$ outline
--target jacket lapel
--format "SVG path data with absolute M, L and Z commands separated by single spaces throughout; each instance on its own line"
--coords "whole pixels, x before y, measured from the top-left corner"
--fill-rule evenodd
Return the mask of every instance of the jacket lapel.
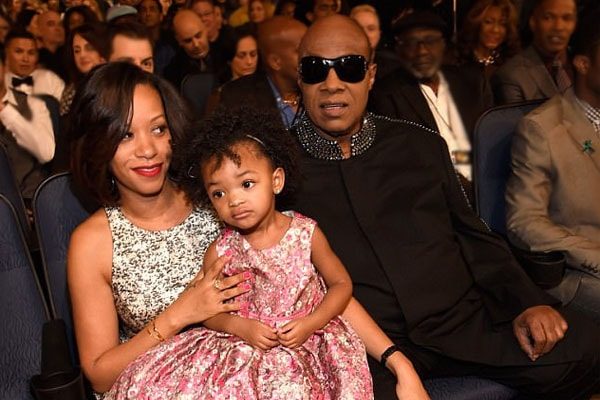
M 557 87 L 543 62 L 543 61 L 533 46 L 529 46 L 523 53 L 529 74 L 530 78 L 535 82 L 542 93 L 549 98 L 555 95 L 558 91 Z
M 565 92 L 562 102 L 564 113 L 563 117 L 566 130 L 572 139 L 574 144 L 582 156 L 589 157 L 598 171 L 600 173 L 600 140 L 598 135 L 580 107 L 577 106 L 577 102 L 573 90 L 570 89 Z

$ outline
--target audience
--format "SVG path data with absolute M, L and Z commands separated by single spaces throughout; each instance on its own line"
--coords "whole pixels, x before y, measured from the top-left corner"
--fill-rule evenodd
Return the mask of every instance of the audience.
M 79 26 L 87 23 L 98 22 L 99 20 L 98 16 L 88 7 L 82 5 L 69 8 L 63 15 L 63 24 L 66 36 L 69 37 L 70 31 Z
M 475 64 L 480 67 L 488 80 L 498 67 L 508 59 L 516 54 L 519 49 L 519 39 L 517 29 L 517 11 L 511 0 L 477 0 L 473 5 L 466 16 L 460 34 L 458 46 L 459 52 L 459 63 L 463 65 Z
M 158 0 L 142 0 L 138 5 L 138 16 L 140 21 L 147 29 L 152 40 L 153 45 L 154 63 L 154 70 L 158 75 L 162 75 L 166 67 L 171 61 L 175 55 L 175 44 L 171 32 L 163 28 L 163 17 L 162 3 Z
M 64 80 L 67 78 L 65 73 L 64 56 L 65 31 L 58 12 L 51 10 L 40 13 L 37 18 L 36 29 L 36 34 L 38 41 L 41 45 L 39 48 L 39 64 L 45 68 L 50 70 L 60 77 Z
M 236 35 L 234 52 L 227 57 L 228 64 L 230 65 L 230 72 L 231 80 L 237 79 L 243 76 L 250 75 L 256 72 L 258 61 L 258 46 L 256 38 L 252 33 L 248 32 L 247 33 L 241 32 Z
M 152 73 L 154 68 L 152 41 L 146 28 L 142 25 L 138 23 L 133 23 L 125 22 L 111 25 L 109 29 L 109 38 L 110 46 L 108 56 L 108 61 L 124 61 L 133 64 L 146 71 Z
M 0 44 L 4 45 L 6 34 L 10 31 L 11 27 L 11 21 L 9 17 L 5 14 L 2 12 L 0 12 Z
M 280 0 L 279 2 L 278 0 L 274 13 L 274 15 L 278 15 L 292 17 L 294 16 L 294 14 L 296 6 L 296 0 Z
M 35 37 L 31 33 L 21 30 L 12 30 L 7 36 L 5 40 L 6 58 L 6 71 L 4 75 L 5 85 L 8 89 L 15 89 L 28 95 L 32 94 L 41 95 L 49 95 L 60 101 L 65 84 L 63 80 L 51 71 L 44 69 L 38 67 L 38 51 Z
M 294 17 L 308 25 L 314 22 L 318 19 L 324 17 L 338 13 L 340 10 L 340 4 L 339 0 L 299 0 L 295 9 Z
M 577 8 L 575 0 L 535 0 L 532 14 L 529 19 L 529 26 L 533 36 L 533 43 L 515 56 L 498 69 L 492 78 L 492 82 L 496 102 L 500 104 L 547 98 L 564 91 L 571 86 L 573 71 L 568 58 L 567 50 L 570 38 L 576 26 Z
M 266 21 L 259 26 L 258 35 L 258 42 L 264 71 L 243 77 L 224 85 L 221 91 L 220 104 L 227 108 L 238 108 L 244 105 L 250 105 L 279 112 L 284 126 L 289 128 L 294 120 L 299 104 L 299 94 L 297 82 L 298 47 L 307 28 L 301 23 L 288 17 L 276 16 Z
M 599 389 L 600 357 L 599 327 L 575 312 L 555 309 L 556 300 L 535 286 L 514 260 L 505 243 L 489 231 L 468 205 L 455 175 L 445 142 L 439 135 L 409 121 L 392 120 L 365 112 L 367 97 L 375 76 L 375 66 L 368 62 L 371 50 L 363 30 L 346 16 L 332 16 L 315 22 L 308 30 L 300 46 L 299 83 L 306 112 L 292 129 L 302 150 L 303 183 L 293 204 L 283 205 L 317 220 L 335 252 L 349 271 L 354 284 L 354 295 L 396 344 L 384 356 L 398 350 L 405 354 L 421 377 L 478 375 L 515 388 L 528 398 L 584 398 Z M 376 399 L 396 399 L 396 378 L 380 364 L 370 360 Z M 352 64 L 340 60 L 352 56 Z
M 573 48 L 573 64 L 575 72 L 574 87 L 561 94 L 556 95 L 522 120 L 513 142 L 512 159 L 512 173 L 507 188 L 507 225 L 511 241 L 519 247 L 534 251 L 561 251 L 566 255 L 567 269 L 560 285 L 549 291 L 566 305 L 584 310 L 600 321 L 600 209 L 597 202 L 600 197 L 600 161 L 595 153 L 600 147 L 598 139 L 600 132 L 600 28 L 597 23 L 600 13 L 596 12 L 587 17 L 586 24 L 579 28 Z

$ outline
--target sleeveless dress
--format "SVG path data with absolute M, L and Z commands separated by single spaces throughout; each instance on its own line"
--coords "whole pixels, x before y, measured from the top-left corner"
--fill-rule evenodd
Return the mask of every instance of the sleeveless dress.
M 266 351 L 255 348 L 236 336 L 203 328 L 196 328 L 179 334 L 141 355 L 125 369 L 106 397 L 112 399 L 213 399 L 316 400 L 341 399 L 356 400 L 373 398 L 371 377 L 363 344 L 348 323 L 342 317 L 335 317 L 322 329 L 314 333 L 301 347 L 294 349 L 278 346 Z M 252 290 L 238 298 L 238 302 L 247 302 L 248 306 L 236 313 L 242 317 L 257 319 L 270 326 L 279 327 L 290 321 L 309 314 L 322 302 L 326 289 L 322 279 L 311 262 L 311 242 L 316 222 L 295 212 L 290 226 L 279 243 L 271 248 L 261 250 L 255 249 L 237 232 L 227 227 L 217 240 L 218 255 L 228 254 L 232 261 L 223 269 L 226 276 L 245 271 L 252 272 Z

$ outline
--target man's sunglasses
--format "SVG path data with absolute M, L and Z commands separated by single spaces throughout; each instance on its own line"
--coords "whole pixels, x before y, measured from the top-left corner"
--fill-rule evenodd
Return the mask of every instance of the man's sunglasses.
M 338 78 L 342 81 L 350 83 L 357 83 L 362 81 L 365 77 L 368 67 L 368 62 L 364 56 L 358 55 L 348 55 L 333 59 L 329 59 L 315 56 L 308 56 L 301 58 L 299 66 L 299 74 L 303 82 L 307 84 L 314 84 L 322 82 L 326 80 L 330 69 L 334 68 Z

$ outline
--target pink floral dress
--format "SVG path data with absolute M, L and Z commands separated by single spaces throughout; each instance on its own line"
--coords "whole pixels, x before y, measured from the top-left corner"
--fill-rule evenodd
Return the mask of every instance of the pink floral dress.
M 340 317 L 335 317 L 323 329 L 316 332 L 299 348 L 294 349 L 278 346 L 266 351 L 255 348 L 235 336 L 202 328 L 193 329 L 180 334 L 155 347 L 139 357 L 126 368 L 105 398 L 112 399 L 239 399 L 292 400 L 341 399 L 356 400 L 373 398 L 372 384 L 363 344 L 347 322 Z M 311 262 L 311 240 L 316 224 L 313 220 L 293 212 L 290 227 L 277 245 L 268 249 L 256 250 L 236 231 L 226 228 L 217 241 L 218 255 L 229 254 L 233 260 L 225 269 L 225 274 L 230 275 L 251 270 L 253 289 L 239 298 L 240 303 L 246 301 L 248 305 L 238 313 L 241 317 L 257 319 L 273 327 L 279 327 L 290 321 L 311 313 L 322 300 L 326 289 L 322 279 Z

